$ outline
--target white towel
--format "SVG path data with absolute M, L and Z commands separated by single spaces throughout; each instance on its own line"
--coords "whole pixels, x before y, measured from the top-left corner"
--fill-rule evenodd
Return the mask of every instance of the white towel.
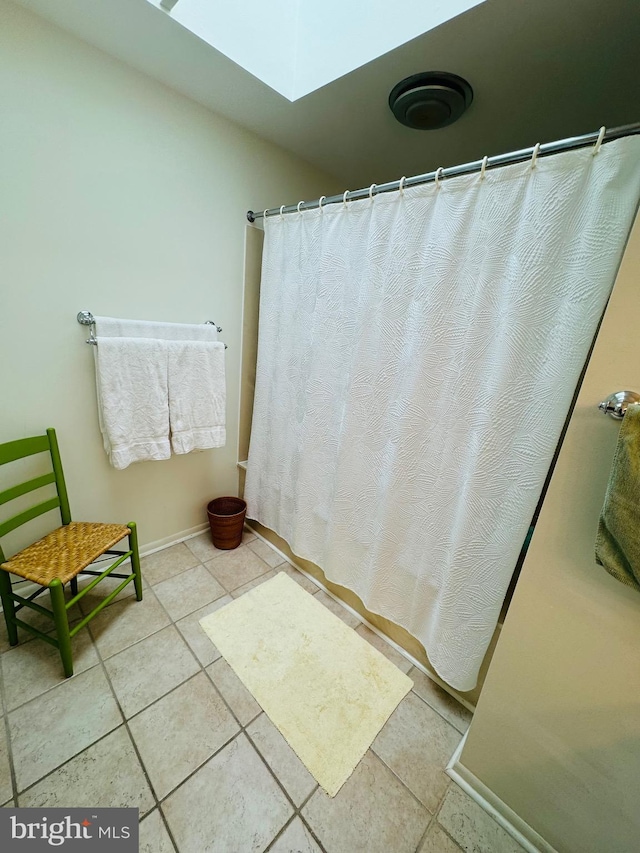
M 168 349 L 168 376 L 171 441 L 173 452 L 177 454 L 224 446 L 226 440 L 225 419 L 226 397 L 224 344 L 220 342 L 172 341 L 167 343 Z
M 155 339 L 111 337 L 98 337 L 98 345 L 95 349 L 95 356 L 99 418 L 105 449 L 113 466 L 118 469 L 124 469 L 134 462 L 152 460 L 162 460 L 170 458 L 168 392 L 167 372 L 168 368 L 168 343 Z
M 150 338 L 167 341 L 205 341 L 214 342 L 218 340 L 218 335 L 216 326 L 209 324 L 198 324 L 168 323 L 151 321 L 133 320 L 96 316 L 95 319 L 97 335 L 107 337 Z

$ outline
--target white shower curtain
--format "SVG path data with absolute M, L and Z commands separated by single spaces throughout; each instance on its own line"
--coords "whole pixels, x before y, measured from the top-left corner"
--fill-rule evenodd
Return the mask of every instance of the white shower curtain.
M 330 580 L 355 591 L 369 609 L 401 625 L 422 642 L 437 673 L 459 691 L 473 689 L 588 351 L 609 293 L 640 194 L 640 137 L 629 137 L 603 145 L 595 157 L 590 149 L 576 150 L 496 170 L 459 177 L 361 201 L 267 219 L 261 295 L 257 379 L 246 487 L 248 515 L 282 535 L 295 553 L 319 565 Z

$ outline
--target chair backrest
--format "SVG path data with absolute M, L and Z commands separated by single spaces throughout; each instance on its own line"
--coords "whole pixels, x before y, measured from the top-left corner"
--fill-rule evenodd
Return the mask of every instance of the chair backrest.
M 71 521 L 69 504 L 56 435 L 54 428 L 48 428 L 45 435 L 20 439 L 2 444 L 0 444 L 0 466 L 38 453 L 49 452 L 53 470 L 47 474 L 27 480 L 0 492 L 0 506 L 8 502 L 50 484 L 56 484 L 57 496 L 33 505 L 0 523 L 0 539 L 27 522 L 47 512 L 59 507 L 63 525 Z M 0 545 L 0 562 L 6 560 Z

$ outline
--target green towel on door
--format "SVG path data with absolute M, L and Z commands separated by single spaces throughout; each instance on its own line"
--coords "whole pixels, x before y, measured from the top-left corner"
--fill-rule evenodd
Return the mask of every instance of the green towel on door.
M 629 405 L 623 419 L 603 507 L 600 518 L 596 542 L 596 561 L 618 580 L 640 591 L 640 404 Z

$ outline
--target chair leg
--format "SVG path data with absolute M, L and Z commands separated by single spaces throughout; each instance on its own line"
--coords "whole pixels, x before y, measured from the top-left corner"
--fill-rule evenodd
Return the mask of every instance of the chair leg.
M 78 594 L 78 583 L 77 576 L 73 578 L 72 578 L 70 582 L 70 587 L 72 595 L 75 596 Z
M 15 613 L 15 607 L 13 599 L 10 597 L 12 590 L 10 576 L 7 571 L 0 569 L 0 593 L 10 646 L 14 646 L 18 644 L 18 636 L 17 627 L 14 621 Z
M 129 539 L 129 548 L 132 552 L 131 560 L 132 572 L 134 575 L 134 582 L 136 593 L 136 600 L 141 601 L 143 597 L 142 584 L 142 579 L 138 546 L 137 527 L 135 522 L 129 522 L 128 526 L 130 530 Z
M 73 665 L 71 644 L 71 640 L 69 632 L 68 615 L 65 605 L 64 588 L 59 579 L 54 579 L 49 585 L 51 604 L 54 617 L 58 643 L 64 671 L 66 677 L 73 676 Z

